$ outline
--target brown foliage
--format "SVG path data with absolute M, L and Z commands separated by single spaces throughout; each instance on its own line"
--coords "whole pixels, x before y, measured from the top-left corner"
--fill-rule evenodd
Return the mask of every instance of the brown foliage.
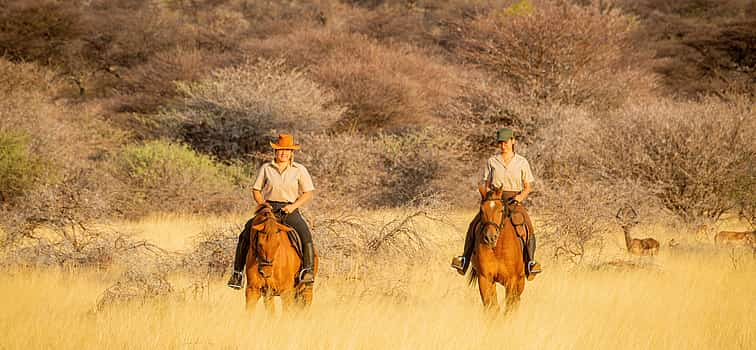
M 28 233 L 41 223 L 55 223 L 56 227 L 69 224 L 71 219 L 93 218 L 106 213 L 119 204 L 112 196 L 118 183 L 110 182 L 104 171 L 104 165 L 100 162 L 102 154 L 113 148 L 122 138 L 122 133 L 112 129 L 96 115 L 97 109 L 62 105 L 55 98 L 62 85 L 49 70 L 41 68 L 34 64 L 16 64 L 0 59 L 0 94 L 0 131 L 22 132 L 29 136 L 28 149 L 41 161 L 34 187 L 26 189 L 22 195 L 0 207 L 0 222 L 11 240 L 19 234 Z
M 282 36 L 247 43 L 247 48 L 265 57 L 286 57 L 286 64 L 296 67 L 306 67 L 313 79 L 322 85 L 331 88 L 336 95 L 338 103 L 348 108 L 339 124 L 340 130 L 356 130 L 368 133 L 374 129 L 405 127 L 440 123 L 439 117 L 445 109 L 454 104 L 454 99 L 461 95 L 464 83 L 462 70 L 446 63 L 443 59 L 408 45 L 382 44 L 364 35 L 342 33 L 326 29 L 311 30 L 307 29 Z
M 327 128 L 341 117 L 343 110 L 336 102 L 333 93 L 314 82 L 299 70 L 287 68 L 282 60 L 248 61 L 239 66 L 214 71 L 211 76 L 196 82 L 182 82 L 177 85 L 182 98 L 173 109 L 165 111 L 156 117 L 158 124 L 173 126 L 172 134 L 184 139 L 198 150 L 215 155 L 221 159 L 239 158 L 250 155 L 266 159 L 260 152 L 267 152 L 269 148 L 268 140 L 278 130 L 296 130 L 300 132 L 320 131 Z
M 541 173 L 551 178 L 588 178 L 594 181 L 612 181 L 621 180 L 637 182 L 654 194 L 668 209 L 692 222 L 701 215 L 716 218 L 727 210 L 745 207 L 756 200 L 753 196 L 756 176 L 753 167 L 756 150 L 752 141 L 756 135 L 756 118 L 748 98 L 732 97 L 733 102 L 722 102 L 716 99 L 708 99 L 701 103 L 664 101 L 630 104 L 599 119 L 579 112 L 565 114 L 544 133 L 549 136 L 538 144 L 540 158 L 534 162 L 544 169 Z
M 756 59 L 756 19 L 756 4 L 752 1 L 730 0 L 696 0 L 680 1 L 660 0 L 618 1 L 621 7 L 639 16 L 643 25 L 635 39 L 634 46 L 651 48 L 661 60 L 654 65 L 656 70 L 663 77 L 662 81 L 666 91 L 669 95 L 696 98 L 700 95 L 738 93 L 756 96 Z
M 538 1 L 521 1 L 504 10 L 492 11 L 469 22 L 459 22 L 459 32 L 453 33 L 451 39 L 456 53 L 468 61 L 490 71 L 517 91 L 533 101 L 554 102 L 564 104 L 585 105 L 601 108 L 618 107 L 628 94 L 628 90 L 648 90 L 648 79 L 641 68 L 632 65 L 632 58 L 637 53 L 629 49 L 629 36 L 633 30 L 632 20 L 616 11 L 605 13 L 591 7 L 582 7 L 562 2 Z
M 325 207 L 358 205 L 365 207 L 387 207 L 413 204 L 423 204 L 437 200 L 452 200 L 462 203 L 469 203 L 473 198 L 459 195 L 458 191 L 475 186 L 470 177 L 473 170 L 464 167 L 470 156 L 466 151 L 469 147 L 447 129 L 426 129 L 419 131 L 396 135 L 384 134 L 368 137 L 357 134 L 317 135 L 308 136 L 303 142 L 302 162 L 307 165 L 323 195 L 317 200 Z
M 616 231 L 615 212 L 618 207 L 628 204 L 639 209 L 644 215 L 659 205 L 649 198 L 643 188 L 629 182 L 610 184 L 576 178 L 571 180 L 567 179 L 561 180 L 539 181 L 537 185 L 538 192 L 531 197 L 534 207 L 532 212 L 540 225 L 537 232 L 540 246 L 556 260 L 565 260 L 575 264 L 582 264 L 586 258 L 593 259 L 599 258 L 606 243 L 608 233 Z

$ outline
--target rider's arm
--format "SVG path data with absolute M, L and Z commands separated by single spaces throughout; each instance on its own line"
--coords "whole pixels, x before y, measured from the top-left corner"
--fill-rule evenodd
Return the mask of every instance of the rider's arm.
M 533 188 L 532 184 L 535 180 L 533 173 L 528 162 L 526 160 L 522 170 L 522 177 L 523 189 L 515 198 L 518 202 L 522 203 L 528 196 L 532 192 Z
M 260 190 L 254 189 L 252 190 L 252 194 L 254 201 L 259 205 L 261 205 L 266 202 L 265 201 L 262 195 Z
M 481 181 L 478 189 L 480 193 L 482 198 L 485 198 L 487 194 L 491 187 L 491 183 L 492 171 L 490 163 L 490 158 L 486 163 Z
M 517 195 L 515 197 L 516 200 L 521 203 L 525 200 L 532 191 L 533 188 L 530 182 L 523 182 L 523 190 Z

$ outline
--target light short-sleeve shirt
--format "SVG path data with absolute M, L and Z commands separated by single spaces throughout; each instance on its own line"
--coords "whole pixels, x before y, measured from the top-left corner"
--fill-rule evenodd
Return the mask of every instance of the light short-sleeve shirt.
M 511 159 L 507 165 L 500 154 L 489 158 L 486 164 L 482 180 L 484 184 L 490 182 L 490 187 L 501 187 L 503 191 L 519 192 L 524 189 L 524 182 L 533 183 L 535 180 L 533 173 L 527 160 L 523 157 L 517 154 Z
M 253 186 L 253 190 L 259 190 L 266 201 L 287 202 L 294 203 L 302 193 L 312 191 L 315 189 L 310 175 L 306 168 L 301 164 L 293 162 L 281 173 L 272 161 L 263 164 L 259 170 L 256 180 Z

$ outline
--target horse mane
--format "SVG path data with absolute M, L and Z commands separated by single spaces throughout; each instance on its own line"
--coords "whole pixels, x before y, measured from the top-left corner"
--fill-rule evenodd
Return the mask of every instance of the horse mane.
M 275 216 L 270 205 L 266 203 L 259 205 L 255 212 L 253 219 L 253 225 L 257 225 L 270 218 L 275 218 Z

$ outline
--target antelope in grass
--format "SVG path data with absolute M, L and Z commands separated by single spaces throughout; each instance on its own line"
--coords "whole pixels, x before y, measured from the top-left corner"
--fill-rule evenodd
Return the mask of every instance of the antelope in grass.
M 652 256 L 657 254 L 660 246 L 659 242 L 652 238 L 642 238 L 644 239 L 632 238 L 630 235 L 630 229 L 638 223 L 637 216 L 637 212 L 631 207 L 627 206 L 620 209 L 619 210 L 616 216 L 624 232 L 625 241 L 627 250 L 630 254 Z
M 716 245 L 728 244 L 733 243 L 731 244 L 741 243 L 747 245 L 751 245 L 756 244 L 756 231 L 747 231 L 743 232 L 731 231 L 720 231 L 715 235 L 714 240 Z

